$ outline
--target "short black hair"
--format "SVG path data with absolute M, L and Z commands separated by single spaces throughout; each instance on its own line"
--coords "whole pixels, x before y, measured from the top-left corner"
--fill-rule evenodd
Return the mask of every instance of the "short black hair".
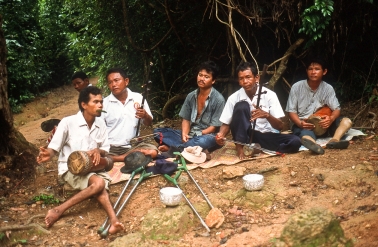
M 212 74 L 213 80 L 214 80 L 218 77 L 219 73 L 219 68 L 215 62 L 211 61 L 207 61 L 202 63 L 198 66 L 198 72 L 202 71 L 200 70 L 205 70 L 207 72 Z
M 322 69 L 325 70 L 323 69 L 328 69 L 328 66 L 326 62 L 323 58 L 317 57 L 311 57 L 307 59 L 306 64 L 306 71 L 310 65 L 314 63 L 321 65 Z
M 95 95 L 95 96 L 101 94 L 102 94 L 101 90 L 98 88 L 94 86 L 89 86 L 80 91 L 78 101 L 79 108 L 82 113 L 84 109 L 82 108 L 81 103 L 88 103 L 90 99 L 90 94 Z
M 72 75 L 71 80 L 72 81 L 77 78 L 79 78 L 83 80 L 87 79 L 89 77 L 86 75 L 87 74 L 81 71 L 77 72 L 76 72 Z
M 128 76 L 125 70 L 119 67 L 113 67 L 115 68 L 111 68 L 107 70 L 106 75 L 106 79 L 108 79 L 108 76 L 113 73 L 118 73 L 124 78 L 128 78 Z
M 238 73 L 242 71 L 249 70 L 247 69 L 251 70 L 252 74 L 255 76 L 259 75 L 258 74 L 257 68 L 251 63 L 249 62 L 242 62 L 237 66 L 236 71 Z

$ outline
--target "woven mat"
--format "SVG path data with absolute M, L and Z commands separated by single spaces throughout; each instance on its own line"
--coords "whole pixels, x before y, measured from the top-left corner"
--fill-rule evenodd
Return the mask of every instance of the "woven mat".
M 187 164 L 188 171 L 199 167 L 205 169 L 214 167 L 220 165 L 233 165 L 243 161 L 236 156 L 235 146 L 232 142 L 227 142 L 225 146 L 215 151 L 211 155 L 211 160 L 201 164 Z M 125 181 L 130 179 L 130 174 L 124 174 L 119 170 L 124 166 L 124 162 L 115 162 L 112 170 L 108 172 L 112 179 L 111 184 L 115 184 L 120 182 Z M 365 135 L 363 132 L 354 129 L 350 129 L 342 139 L 351 140 L 354 136 Z M 276 155 L 266 154 L 264 153 L 252 158 L 246 159 L 247 160 L 263 159 L 264 158 L 275 156 Z M 317 139 L 317 143 L 322 146 L 325 146 L 326 144 L 331 138 L 320 138 L 322 139 Z M 309 150 L 303 146 L 298 150 L 300 151 Z M 148 165 L 154 165 L 153 161 Z M 137 175 L 133 178 L 139 178 L 139 175 Z
M 188 171 L 199 167 L 204 169 L 214 167 L 220 165 L 233 165 L 242 161 L 237 157 L 234 143 L 227 143 L 223 147 L 215 151 L 211 155 L 211 160 L 201 164 L 187 164 Z M 112 170 L 108 172 L 112 179 L 111 184 L 115 184 L 120 182 L 125 181 L 130 179 L 130 174 L 124 174 L 119 170 L 124 166 L 124 162 L 115 162 Z M 249 160 L 260 159 L 270 157 L 276 155 L 264 154 L 259 154 L 258 156 L 251 158 L 245 160 Z M 152 161 L 149 165 L 155 165 Z M 139 175 L 137 175 L 133 178 L 139 178 Z

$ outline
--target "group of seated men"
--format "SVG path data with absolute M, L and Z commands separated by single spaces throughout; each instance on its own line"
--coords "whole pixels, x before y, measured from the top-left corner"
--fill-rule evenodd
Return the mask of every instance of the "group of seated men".
M 264 86 L 259 101 L 257 96 L 260 78 L 256 67 L 245 61 L 237 67 L 238 82 L 241 88 L 229 97 L 225 103 L 224 96 L 213 87 L 219 73 L 219 67 L 212 61 L 203 62 L 198 68 L 197 81 L 197 89 L 188 94 L 179 114 L 182 119 L 181 130 L 166 128 L 154 129 L 155 139 L 159 145 L 141 143 L 133 149 L 129 141 L 138 135 L 139 122 L 145 125 L 152 125 L 153 117 L 147 102 L 143 102 L 143 96 L 128 89 L 129 79 L 125 71 L 119 67 L 107 70 L 106 78 L 111 94 L 103 99 L 100 89 L 90 85 L 88 77 L 82 72 L 75 73 L 72 78 L 73 86 L 80 92 L 78 102 L 80 110 L 76 115 L 64 118 L 60 121 L 52 121 L 52 125 L 58 125 L 47 146 L 41 147 L 37 159 L 38 163 L 46 162 L 59 152 L 58 165 L 58 176 L 72 187 L 81 191 L 60 205 L 48 211 L 45 220 L 46 227 L 51 227 L 68 208 L 90 197 L 95 197 L 105 210 L 110 220 L 111 226 L 108 233 L 113 234 L 124 230 L 124 225 L 117 218 L 111 204 L 107 190 L 111 179 L 105 171 L 91 172 L 84 176 L 73 175 L 67 168 L 67 157 L 76 150 L 86 151 L 91 158 L 94 166 L 99 165 L 101 157 L 110 156 L 114 162 L 123 161 L 130 151 L 137 150 L 154 158 L 161 152 L 180 151 L 189 146 L 200 146 L 204 151 L 209 153 L 223 145 L 230 130 L 235 144 L 238 157 L 244 160 L 243 144 L 258 143 L 262 148 L 281 153 L 290 153 L 297 152 L 302 144 L 314 153 L 323 154 L 325 150 L 315 142 L 318 137 L 314 132 L 315 125 L 306 120 L 320 108 L 326 106 L 331 109 L 331 114 L 322 116 L 318 124 L 327 131 L 321 136 L 332 136 L 327 148 L 346 148 L 349 142 L 340 140 L 352 124 L 349 118 L 340 118 L 340 105 L 336 97 L 334 89 L 321 78 L 328 72 L 325 63 L 319 59 L 309 60 L 307 67 L 308 79 L 295 83 L 291 90 L 286 109 L 292 124 L 292 134 L 281 134 L 284 125 L 282 119 L 285 114 L 275 93 Z

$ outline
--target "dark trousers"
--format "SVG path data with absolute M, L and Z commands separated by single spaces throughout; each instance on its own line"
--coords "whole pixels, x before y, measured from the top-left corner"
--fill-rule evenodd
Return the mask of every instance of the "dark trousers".
M 254 130 L 253 136 L 252 143 L 258 143 L 261 147 L 269 150 L 276 151 L 282 153 L 290 153 L 297 152 L 302 144 L 299 137 L 295 135 L 289 134 L 284 134 L 268 132 L 264 133 Z M 235 104 L 231 124 L 230 122 L 230 127 L 233 138 L 236 141 L 249 144 L 250 140 L 250 136 L 253 130 L 252 131 L 251 121 L 250 123 L 251 113 L 249 105 L 246 101 L 242 101 Z

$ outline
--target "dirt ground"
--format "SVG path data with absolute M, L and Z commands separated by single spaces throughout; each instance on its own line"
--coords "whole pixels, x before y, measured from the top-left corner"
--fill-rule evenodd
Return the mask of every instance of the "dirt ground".
M 246 167 L 245 175 L 273 167 L 279 168 L 264 174 L 265 182 L 263 190 L 255 193 L 265 193 L 271 195 L 272 203 L 259 209 L 250 208 L 239 205 L 237 200 L 224 200 L 216 203 L 226 217 L 224 224 L 218 229 L 212 229 L 209 236 L 201 236 L 202 228 L 195 216 L 191 217 L 196 223 L 194 228 L 187 229 L 181 241 L 189 246 L 271 246 L 276 238 L 280 236 L 285 223 L 293 213 L 315 207 L 322 207 L 334 213 L 338 218 L 347 238 L 353 240 L 355 246 L 378 246 L 378 193 L 377 189 L 378 139 L 374 132 L 370 131 L 366 136 L 355 138 L 351 141 L 350 147 L 345 150 L 326 150 L 325 155 L 314 155 L 307 151 L 288 155 L 238 163 L 237 166 Z M 170 186 L 162 177 L 151 177 L 139 186 L 122 212 L 120 218 L 126 227 L 126 231 L 102 240 L 95 232 L 105 219 L 105 213 L 94 199 L 90 199 L 68 210 L 60 220 L 49 230 L 50 234 L 42 234 L 35 230 L 12 230 L 5 233 L 10 240 L 5 244 L 5 236 L 0 244 L 15 246 L 25 241 L 27 246 L 105 246 L 118 237 L 138 231 L 145 214 L 150 208 L 165 208 L 159 199 L 158 193 L 161 187 Z M 21 229 L 32 216 L 39 216 L 31 221 L 43 226 L 43 215 L 54 206 L 32 201 L 35 196 L 42 194 L 53 194 L 57 198 L 62 198 L 62 189 L 57 184 L 57 167 L 55 161 L 37 167 L 37 176 L 23 179 L 9 178 L 8 194 L 0 199 L 0 228 L 17 225 Z M 78 112 L 77 99 L 78 93 L 69 85 L 52 91 L 45 97 L 40 98 L 25 106 L 23 112 L 14 116 L 14 124 L 27 140 L 37 146 L 42 146 L 49 135 L 40 129 L 40 124 L 45 120 L 51 118 L 61 118 Z M 210 169 L 196 169 L 191 172 L 206 193 L 219 195 L 228 191 L 238 191 L 243 189 L 241 178 L 223 179 L 222 170 L 225 166 L 221 165 Z M 189 185 L 184 189 L 194 203 L 204 201 L 195 186 Z M 125 183 L 111 185 L 111 201 L 116 200 Z M 169 246 L 170 240 L 155 241 L 155 246 Z M 142 135 L 151 133 L 151 129 L 142 129 Z M 346 111 L 355 115 L 357 108 Z

